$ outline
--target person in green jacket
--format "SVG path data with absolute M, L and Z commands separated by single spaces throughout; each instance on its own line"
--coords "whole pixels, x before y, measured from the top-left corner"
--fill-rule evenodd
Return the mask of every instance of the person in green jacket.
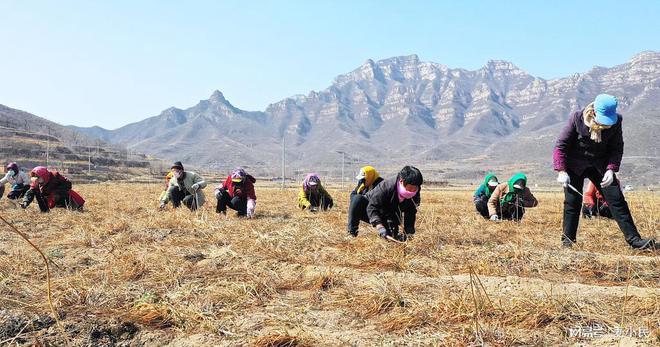
M 160 207 L 163 210 L 171 199 L 174 209 L 180 207 L 182 203 L 192 211 L 195 211 L 205 203 L 205 197 L 203 191 L 207 184 L 201 176 L 191 171 L 185 171 L 181 162 L 177 161 L 172 166 L 173 177 L 170 179 L 168 188 L 165 195 L 161 198 Z
M 473 201 L 475 205 L 476 210 L 485 218 L 489 218 L 488 207 L 488 201 L 490 198 L 492 193 L 499 183 L 498 179 L 494 173 L 488 173 L 485 177 L 483 182 L 477 189 L 473 195 Z

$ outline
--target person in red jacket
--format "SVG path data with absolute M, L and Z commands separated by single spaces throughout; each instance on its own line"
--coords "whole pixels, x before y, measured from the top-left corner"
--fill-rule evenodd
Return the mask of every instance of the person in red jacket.
M 254 186 L 256 179 L 250 175 L 241 167 L 236 167 L 231 174 L 227 176 L 226 180 L 215 189 L 215 194 L 217 201 L 216 212 L 226 215 L 227 206 L 237 211 L 238 216 L 247 216 L 251 218 L 254 216 L 256 205 L 256 196 Z
M 27 208 L 35 198 L 42 212 L 49 212 L 52 208 L 57 207 L 70 208 L 76 210 L 82 210 L 84 201 L 78 194 L 71 190 L 72 186 L 71 182 L 65 177 L 55 170 L 49 171 L 45 166 L 36 166 L 30 173 L 32 182 L 29 189 L 26 193 L 21 204 L 21 208 Z
M 587 187 L 587 189 L 584 193 L 583 198 L 583 207 L 582 209 L 583 217 L 588 218 L 596 217 L 598 216 L 613 219 L 613 217 L 608 205 L 601 193 L 598 191 L 596 186 L 589 180 Z M 621 186 L 619 182 L 619 187 Z

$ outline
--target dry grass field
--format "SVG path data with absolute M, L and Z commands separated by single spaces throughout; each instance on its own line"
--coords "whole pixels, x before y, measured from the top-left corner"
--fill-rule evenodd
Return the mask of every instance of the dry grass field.
M 0 213 L 33 240 L 51 260 L 53 302 L 60 318 L 59 326 L 51 316 L 46 299 L 45 268 L 38 254 L 4 224 L 0 233 L 0 345 L 181 346 L 370 346 L 391 345 L 450 346 L 473 345 L 660 345 L 660 253 L 631 251 L 614 221 L 582 219 L 576 247 L 567 251 L 559 247 L 562 196 L 558 193 L 537 193 L 541 206 L 528 210 L 523 223 L 485 221 L 474 212 L 469 192 L 423 190 L 416 237 L 404 245 L 379 240 L 372 228 L 363 223 L 358 238 L 345 237 L 348 191 L 330 190 L 337 203 L 331 212 L 313 214 L 296 209 L 296 191 L 258 186 L 257 219 L 220 218 L 214 213 L 215 201 L 194 214 L 185 209 L 157 211 L 160 185 L 102 184 L 74 186 L 88 200 L 85 213 L 58 210 L 42 215 L 34 204 L 25 212 L 2 199 Z M 660 238 L 660 196 L 645 191 L 627 194 L 636 221 L 643 236 Z M 210 186 L 204 192 L 212 197 Z

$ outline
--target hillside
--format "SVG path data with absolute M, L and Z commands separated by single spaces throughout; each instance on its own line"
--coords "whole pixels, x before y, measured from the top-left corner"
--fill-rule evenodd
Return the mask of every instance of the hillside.
M 352 72 L 338 76 L 327 89 L 293 97 L 272 104 L 263 111 L 246 111 L 233 106 L 219 90 L 209 98 L 188 109 L 170 108 L 158 115 L 114 130 L 95 128 L 73 128 L 88 135 L 169 159 L 179 159 L 211 168 L 226 169 L 237 164 L 250 165 L 264 174 L 276 175 L 279 167 L 282 138 L 287 142 L 287 157 L 291 165 L 302 170 L 328 169 L 337 177 L 343 151 L 351 167 L 351 174 L 362 163 L 371 163 L 380 167 L 415 162 L 421 165 L 443 163 L 446 175 L 473 179 L 489 168 L 527 167 L 542 180 L 551 179 L 551 150 L 556 136 L 570 112 L 585 106 L 599 93 L 607 92 L 618 96 L 625 123 L 626 154 L 622 174 L 627 180 L 638 183 L 655 183 L 658 176 L 658 143 L 650 129 L 658 128 L 657 112 L 660 99 L 660 52 L 642 52 L 623 64 L 609 68 L 595 67 L 588 72 L 551 80 L 534 77 L 507 61 L 489 61 L 483 68 L 476 70 L 453 69 L 437 63 L 421 61 L 414 55 L 367 62 Z

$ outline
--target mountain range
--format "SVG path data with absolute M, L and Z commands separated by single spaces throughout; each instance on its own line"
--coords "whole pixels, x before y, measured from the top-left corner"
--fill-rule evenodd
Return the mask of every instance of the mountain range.
M 265 174 L 278 175 L 283 138 L 286 142 L 286 155 L 289 165 L 300 170 L 331 170 L 341 165 L 342 152 L 352 171 L 365 162 L 392 168 L 408 163 L 414 163 L 443 178 L 476 177 L 488 169 L 509 170 L 515 168 L 537 172 L 545 178 L 551 177 L 551 154 L 554 141 L 569 113 L 588 105 L 598 93 L 609 93 L 619 97 L 619 111 L 624 117 L 624 136 L 626 143 L 623 173 L 636 182 L 658 182 L 658 115 L 660 100 L 660 52 L 648 51 L 637 54 L 625 63 L 612 67 L 595 67 L 588 71 L 557 79 L 545 79 L 533 76 L 509 62 L 493 60 L 478 70 L 451 68 L 438 63 L 421 61 L 416 55 L 395 57 L 377 61 L 369 60 L 353 71 L 337 76 L 328 88 L 290 97 L 272 104 L 262 111 L 247 111 L 232 105 L 220 91 L 186 109 L 171 107 L 157 115 L 116 129 L 69 127 L 86 135 L 166 159 L 183 161 L 213 169 L 223 169 L 242 164 Z

